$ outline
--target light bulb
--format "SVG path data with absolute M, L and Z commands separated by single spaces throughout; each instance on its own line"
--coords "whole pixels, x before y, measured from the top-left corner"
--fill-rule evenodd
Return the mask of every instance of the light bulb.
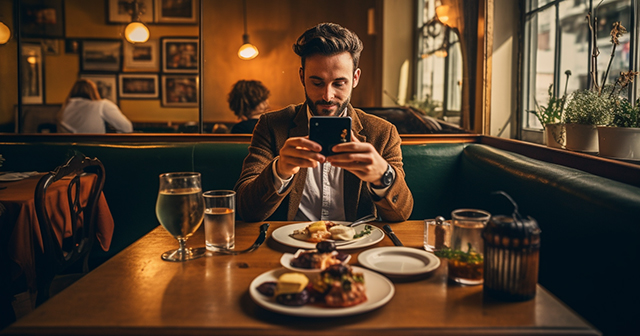
M 11 32 L 9 28 L 2 22 L 0 22 L 0 44 L 4 44 L 7 43 L 11 36 Z
M 149 40 L 149 31 L 147 27 L 141 22 L 130 22 L 126 27 L 124 33 L 125 38 L 128 42 L 133 43 L 143 43 Z
M 438 18 L 442 23 L 446 23 L 449 19 L 449 6 L 445 5 L 441 5 L 436 8 L 436 15 Z
M 241 59 L 245 60 L 249 60 L 254 58 L 258 56 L 259 53 L 257 48 L 253 45 L 249 43 L 244 43 L 240 48 L 238 52 L 238 55 Z

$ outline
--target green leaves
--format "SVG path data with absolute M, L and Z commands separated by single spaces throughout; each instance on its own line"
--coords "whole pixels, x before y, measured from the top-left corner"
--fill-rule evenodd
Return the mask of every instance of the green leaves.
M 370 225 L 365 225 L 364 230 L 358 233 L 353 236 L 353 239 L 356 239 L 362 237 L 366 235 L 371 234 L 372 230 L 372 226 Z
M 483 256 L 474 250 L 472 248 L 470 243 L 468 243 L 468 248 L 466 253 L 460 250 L 452 250 L 448 248 L 444 248 L 440 250 L 435 252 L 435 255 L 441 258 L 445 258 L 453 260 L 458 260 L 467 263 L 471 264 L 483 262 Z

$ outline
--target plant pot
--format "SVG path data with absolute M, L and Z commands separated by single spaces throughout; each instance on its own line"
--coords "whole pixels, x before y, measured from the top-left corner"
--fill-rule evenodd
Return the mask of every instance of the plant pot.
M 621 159 L 640 160 L 640 128 L 626 127 L 614 127 L 598 126 L 599 150 L 599 156 Z
M 566 149 L 574 151 L 589 153 L 598 153 L 599 150 L 598 145 L 598 130 L 596 125 L 577 124 L 573 123 L 568 123 L 565 125 L 566 129 Z
M 565 124 L 561 123 L 555 123 L 551 124 L 546 124 L 544 131 L 544 140 L 546 145 L 550 147 L 557 148 L 565 148 L 566 142 L 566 131 Z

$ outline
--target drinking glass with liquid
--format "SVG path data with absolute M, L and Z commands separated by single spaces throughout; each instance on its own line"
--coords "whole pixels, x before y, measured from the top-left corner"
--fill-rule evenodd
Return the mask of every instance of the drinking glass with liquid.
M 205 239 L 206 249 L 212 251 L 217 251 L 221 249 L 233 249 L 235 245 L 235 191 L 229 190 L 215 190 L 208 191 L 203 194 L 205 205 L 204 219 L 205 231 Z
M 482 210 L 472 209 L 457 209 L 452 212 L 452 217 L 453 231 L 451 241 L 451 251 L 448 257 L 448 277 L 452 280 L 459 283 L 467 285 L 477 285 L 483 283 L 484 255 L 484 246 L 482 236 L 482 232 L 485 226 L 491 217 L 490 213 Z

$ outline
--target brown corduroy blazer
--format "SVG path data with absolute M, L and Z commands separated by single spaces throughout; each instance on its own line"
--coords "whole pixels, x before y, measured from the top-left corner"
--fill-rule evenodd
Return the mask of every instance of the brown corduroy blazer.
M 306 179 L 307 169 L 301 169 L 282 193 L 276 191 L 273 179 L 273 161 L 278 158 L 279 151 L 288 137 L 308 136 L 308 121 L 306 104 L 288 106 L 282 110 L 263 114 L 259 120 L 254 131 L 248 155 L 244 161 L 241 175 L 234 188 L 237 193 L 236 208 L 241 219 L 248 222 L 271 220 L 293 220 L 298 210 Z M 358 140 L 371 143 L 396 172 L 396 179 L 383 199 L 369 192 L 367 184 L 351 173 L 345 170 L 344 175 L 344 203 L 346 220 L 351 221 L 367 214 L 375 213 L 384 221 L 394 222 L 407 220 L 412 212 L 413 204 L 412 195 L 405 181 L 400 144 L 401 139 L 394 125 L 387 121 L 354 108 L 348 104 L 347 113 L 352 119 L 352 132 Z

